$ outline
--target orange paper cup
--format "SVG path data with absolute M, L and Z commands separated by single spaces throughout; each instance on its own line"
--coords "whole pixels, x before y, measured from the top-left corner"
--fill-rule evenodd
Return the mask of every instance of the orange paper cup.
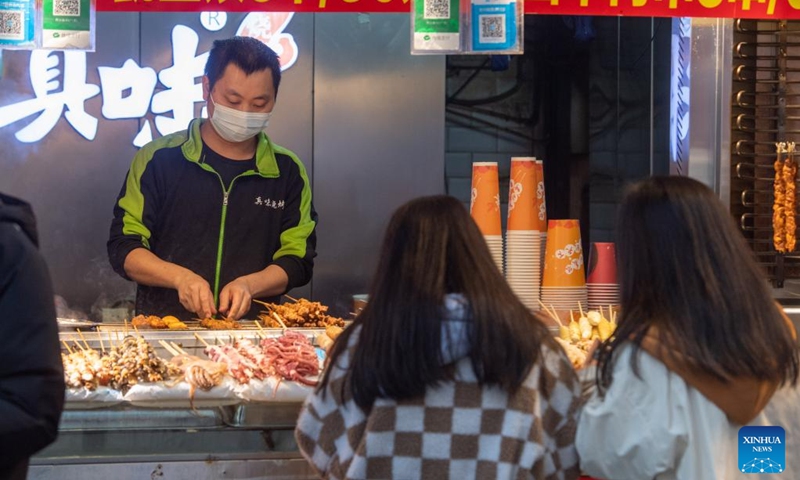
M 535 230 L 537 224 L 535 210 L 536 191 L 537 185 L 535 167 L 535 157 L 516 157 L 511 159 L 511 172 L 509 186 L 508 221 L 508 230 Z
M 542 283 L 542 287 L 576 287 L 585 286 L 585 273 L 581 243 L 579 220 L 549 220 L 548 225 L 548 232 Z
M 487 236 L 498 236 L 502 234 L 501 229 L 499 186 L 499 175 L 497 162 L 473 162 L 471 200 L 470 213 L 483 234 Z
M 543 167 L 543 160 L 536 160 L 535 163 L 534 169 L 536 173 L 536 194 L 534 210 L 536 215 L 535 219 L 537 223 L 535 229 L 546 233 L 548 225 L 547 221 L 545 189 Z

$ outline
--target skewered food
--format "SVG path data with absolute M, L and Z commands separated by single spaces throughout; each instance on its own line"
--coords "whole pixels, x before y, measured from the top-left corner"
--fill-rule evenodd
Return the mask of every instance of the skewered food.
M 797 165 L 794 159 L 795 144 L 782 142 L 777 144 L 777 158 L 774 164 L 774 179 L 773 184 L 774 190 L 773 217 L 772 221 L 773 229 L 773 242 L 775 250 L 780 253 L 793 252 L 796 246 L 796 187 Z M 783 154 L 789 154 L 784 158 Z
M 581 368 L 586 361 L 587 353 L 576 346 L 566 341 L 561 338 L 557 337 L 556 339 L 558 342 L 564 349 L 568 357 L 574 368 Z
M 167 329 L 168 327 L 167 323 L 160 317 L 156 316 L 150 316 L 138 315 L 131 320 L 131 324 L 135 327 L 141 329 Z
M 224 364 L 202 359 L 198 357 L 184 354 L 181 354 L 174 357 L 170 360 L 171 364 L 179 369 L 183 372 L 185 381 L 190 385 L 189 394 L 190 406 L 194 409 L 194 396 L 197 387 L 204 391 L 208 391 L 221 383 L 227 370 L 227 366 Z
M 588 311 L 584 316 L 582 311 L 579 320 L 575 320 L 574 315 L 570 311 L 571 319 L 568 326 L 562 324 L 555 311 L 551 312 L 543 304 L 543 307 L 559 325 L 559 334 L 556 339 L 564 348 L 573 366 L 582 367 L 586 359 L 587 354 L 596 340 L 605 341 L 611 338 L 616 327 L 613 317 L 614 313 L 609 306 L 609 314 L 613 319 L 607 319 L 602 311 Z
M 260 369 L 259 365 L 254 363 L 242 355 L 232 344 L 226 344 L 222 345 L 211 345 L 205 348 L 206 355 L 213 361 L 222 363 L 226 365 L 229 374 L 240 384 L 248 384 L 250 380 L 256 376 L 255 371 Z
M 211 318 L 208 318 L 200 320 L 200 326 L 207 329 L 216 330 L 229 330 L 242 328 L 237 320 L 231 320 L 227 319 L 219 320 Z
M 110 374 L 110 380 L 109 385 L 113 388 L 124 392 L 133 385 L 144 382 L 156 382 L 165 380 L 181 373 L 179 369 L 157 356 L 153 347 L 144 338 L 127 336 L 121 344 L 109 350 L 108 355 L 103 358 L 103 362 Z
M 283 304 L 267 304 L 270 312 L 265 312 L 259 315 L 259 319 L 268 327 L 273 328 L 284 328 L 272 313 L 275 312 L 284 323 L 286 327 L 292 328 L 301 327 L 320 328 L 331 326 L 344 327 L 344 320 L 327 314 L 328 307 L 318 302 L 314 302 L 304 299 L 300 299 L 294 302 Z
M 109 385 L 110 377 L 109 370 L 100 355 L 96 350 L 87 350 L 79 349 L 68 354 L 62 354 L 62 361 L 64 368 L 64 375 L 66 385 L 71 388 L 85 388 L 89 390 L 94 390 L 99 386 Z
M 287 331 L 281 337 L 261 340 L 261 345 L 268 359 L 273 372 L 284 379 L 294 381 L 310 386 L 316 386 L 318 382 L 310 378 L 318 375 L 320 370 L 318 357 L 313 346 L 306 336 L 297 332 Z
M 152 346 L 141 337 L 127 336 L 121 344 L 109 349 L 106 355 L 102 355 L 95 350 L 82 348 L 62 355 L 65 373 L 65 383 L 72 388 L 85 388 L 89 390 L 94 390 L 99 386 L 107 386 L 124 392 L 136 383 L 161 381 L 181 372 L 156 355 Z
M 189 327 L 185 323 L 181 321 L 177 318 L 173 316 L 166 316 L 161 319 L 166 325 L 168 329 L 173 330 L 185 330 Z
M 335 341 L 343 331 L 343 328 L 335 326 L 328 326 L 325 331 L 325 333 L 320 334 L 315 338 L 317 345 L 327 351 L 332 347 Z

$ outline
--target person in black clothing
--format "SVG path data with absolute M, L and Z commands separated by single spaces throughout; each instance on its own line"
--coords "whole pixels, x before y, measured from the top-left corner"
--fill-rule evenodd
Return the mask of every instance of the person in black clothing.
M 107 246 L 111 267 L 124 278 L 137 282 L 136 313 L 161 316 L 173 315 L 185 320 L 197 316 L 206 318 L 219 312 L 234 319 L 259 315 L 250 300 L 278 301 L 281 294 L 310 282 L 315 254 L 317 216 L 312 203 L 311 184 L 302 161 L 292 152 L 276 144 L 264 133 L 275 105 L 281 74 L 280 60 L 271 49 L 258 40 L 244 36 L 213 42 L 202 83 L 209 119 L 194 119 L 186 130 L 161 137 L 144 146 L 135 157 L 116 202 Z
M 34 216 L 28 203 L 0 194 L 0 479 L 24 479 L 27 473 L 29 457 L 55 440 L 64 403 L 64 378 L 60 351 L 52 285 L 47 266 L 37 248 L 38 242 Z

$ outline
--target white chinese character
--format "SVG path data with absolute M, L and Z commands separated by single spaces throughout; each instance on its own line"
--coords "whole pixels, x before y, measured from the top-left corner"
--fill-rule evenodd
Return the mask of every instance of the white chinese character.
M 0 107 L 0 128 L 37 113 L 42 113 L 36 119 L 16 133 L 15 137 L 21 142 L 30 143 L 39 141 L 51 131 L 60 118 L 66 106 L 65 118 L 82 136 L 89 140 L 94 140 L 97 131 L 98 119 L 86 113 L 84 104 L 86 100 L 95 96 L 101 91 L 97 85 L 86 83 L 86 53 L 77 51 L 64 51 L 63 89 L 59 92 L 59 55 L 52 51 L 36 50 L 31 53 L 29 72 L 35 98 Z
M 112 119 L 120 119 L 141 118 L 146 115 L 157 81 L 156 73 L 152 68 L 146 67 L 142 68 L 132 59 L 128 59 L 121 68 L 103 67 L 98 67 L 102 90 L 103 104 L 102 113 L 105 118 Z M 135 146 L 140 147 L 152 140 L 152 134 L 149 121 L 145 121 L 133 142 Z M 123 93 L 129 90 L 130 94 L 123 98 Z
M 140 67 L 134 59 L 128 59 L 121 68 L 105 67 L 98 67 L 103 99 L 102 114 L 106 119 L 127 119 L 144 117 L 147 113 L 157 81 L 156 71 L 149 67 Z M 129 95 L 123 97 L 123 93 L 127 90 L 131 91 Z
M 271 204 L 271 208 L 276 209 L 277 209 L 277 203 L 276 201 L 272 201 Z
M 199 40 L 197 33 L 192 29 L 183 25 L 176 25 L 172 32 L 172 45 L 173 65 L 159 72 L 158 78 L 167 89 L 154 94 L 152 102 L 152 111 L 156 114 L 172 112 L 172 116 L 157 115 L 155 119 L 156 128 L 161 135 L 167 135 L 187 128 L 189 123 L 195 116 L 194 103 L 203 101 L 201 83 L 196 83 L 195 79 L 202 76 L 208 56 L 208 52 L 195 56 Z
M 284 201 L 282 200 L 278 202 L 278 207 L 282 209 L 284 208 Z
M 261 205 L 263 204 L 262 200 L 260 196 L 259 195 L 256 199 L 255 204 L 257 205 Z

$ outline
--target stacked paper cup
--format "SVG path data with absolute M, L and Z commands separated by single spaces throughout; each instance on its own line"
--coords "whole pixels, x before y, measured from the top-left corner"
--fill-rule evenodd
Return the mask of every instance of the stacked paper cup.
M 497 162 L 474 162 L 472 172 L 472 184 L 470 213 L 483 234 L 493 258 L 499 270 L 503 272 L 503 240 L 501 228 L 500 200 L 499 191 L 499 175 Z
M 535 168 L 537 181 L 536 190 L 536 203 L 535 207 L 537 226 L 534 228 L 540 232 L 540 270 L 544 265 L 544 257 L 546 249 L 547 233 L 547 223 L 546 202 L 543 165 L 543 160 L 535 160 Z M 541 271 L 540 276 L 541 279 Z
M 509 188 L 508 221 L 506 237 L 506 277 L 509 284 L 523 303 L 531 310 L 539 310 L 539 302 L 541 275 L 541 254 L 540 233 L 537 229 L 536 194 L 537 182 L 534 158 L 526 157 L 511 158 L 511 172 Z
M 589 308 L 596 309 L 600 307 L 617 306 L 619 303 L 619 285 L 617 279 L 616 265 L 615 244 L 611 242 L 592 242 L 589 258 L 589 272 L 587 280 Z
M 577 311 L 588 304 L 588 300 L 579 222 L 578 220 L 548 220 L 548 233 L 541 293 L 542 302 L 546 305 L 562 312 L 572 310 Z

